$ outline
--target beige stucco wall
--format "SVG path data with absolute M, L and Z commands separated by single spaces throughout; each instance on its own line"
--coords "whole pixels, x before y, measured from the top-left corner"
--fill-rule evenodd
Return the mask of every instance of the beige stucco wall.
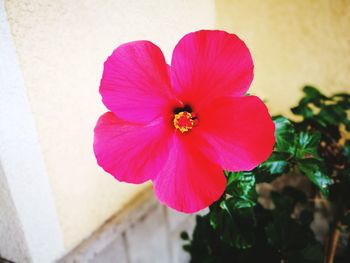
M 40 144 L 53 193 L 63 234 L 66 249 L 72 248 L 91 233 L 113 214 L 124 206 L 143 187 L 119 183 L 97 166 L 92 149 L 93 128 L 99 115 L 106 111 L 101 102 L 98 87 L 101 76 L 103 62 L 116 46 L 127 41 L 142 39 L 148 39 L 156 43 L 165 51 L 168 59 L 177 41 L 185 33 L 202 28 L 213 28 L 215 15 L 214 1 L 209 0 L 147 0 L 143 1 L 107 0 L 62 0 L 58 1 L 44 0 L 6 0 L 6 9 L 27 91 L 36 124 Z
M 217 0 L 217 27 L 234 32 L 244 39 L 251 50 L 255 64 L 255 78 L 250 92 L 257 94 L 265 99 L 273 113 L 286 112 L 290 106 L 295 104 L 301 96 L 300 88 L 306 84 L 314 84 L 328 94 L 337 91 L 350 91 L 350 0 L 247 0 L 243 1 L 237 0 Z

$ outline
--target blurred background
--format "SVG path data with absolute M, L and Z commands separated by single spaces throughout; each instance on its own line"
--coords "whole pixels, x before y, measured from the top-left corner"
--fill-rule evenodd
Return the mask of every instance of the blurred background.
M 160 205 L 154 200 L 151 184 L 135 185 L 119 183 L 96 164 L 92 149 L 93 129 L 99 116 L 106 111 L 98 92 L 104 61 L 117 46 L 125 42 L 142 39 L 150 40 L 161 48 L 169 63 L 172 51 L 178 40 L 186 33 L 201 29 L 221 29 L 238 35 L 250 48 L 255 65 L 255 77 L 249 92 L 264 98 L 272 114 L 283 113 L 288 115 L 288 109 L 300 99 L 302 85 L 309 84 L 316 86 L 327 95 L 338 91 L 350 91 L 350 0 L 248 0 L 244 1 L 228 0 L 77 0 L 0 0 L 0 256 L 12 262 L 187 262 L 188 258 L 181 250 L 179 231 L 193 227 L 193 216 L 179 214 Z

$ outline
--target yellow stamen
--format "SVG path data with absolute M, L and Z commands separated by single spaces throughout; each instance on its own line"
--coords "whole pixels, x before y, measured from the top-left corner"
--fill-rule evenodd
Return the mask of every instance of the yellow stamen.
M 186 132 L 192 129 L 195 123 L 193 119 L 193 117 L 190 112 L 184 111 L 182 112 L 180 112 L 174 115 L 173 123 L 175 128 L 179 130 L 182 133 Z

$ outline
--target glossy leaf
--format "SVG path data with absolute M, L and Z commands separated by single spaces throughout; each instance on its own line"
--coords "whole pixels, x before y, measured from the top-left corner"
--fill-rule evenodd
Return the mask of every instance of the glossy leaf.
M 327 196 L 329 191 L 328 188 L 333 182 L 333 181 L 326 173 L 325 168 L 322 162 L 316 159 L 310 158 L 306 159 L 303 159 L 298 161 L 298 165 L 300 169 L 300 171 L 308 177 L 320 190 L 325 196 Z
M 232 173 L 228 180 L 230 181 L 227 185 L 225 192 L 230 195 L 231 205 L 235 205 L 235 208 L 240 208 L 251 207 L 255 206 L 257 199 L 257 195 L 255 187 L 256 187 L 254 174 L 247 172 L 239 172 L 237 173 Z
M 231 198 L 220 203 L 220 207 L 222 211 L 220 215 L 220 220 L 223 222 L 220 224 L 224 229 L 220 230 L 222 240 L 232 246 L 237 248 L 244 249 L 249 248 L 253 246 L 255 240 L 254 233 L 254 227 L 256 223 L 255 215 L 252 207 L 247 207 L 239 208 L 235 200 Z
M 305 132 L 303 131 L 299 133 L 298 138 L 298 143 L 296 155 L 298 158 L 302 158 L 306 156 L 308 157 L 312 156 L 313 157 L 317 157 L 318 155 L 318 146 L 320 142 L 321 136 L 320 132 L 316 132 L 310 133 L 312 132 Z
M 269 174 L 274 175 L 286 173 L 288 171 L 289 165 L 288 159 L 289 159 L 291 155 L 287 153 L 281 152 L 273 152 L 269 159 L 262 163 L 258 168 L 259 170 L 267 172 Z
M 293 154 L 295 153 L 295 130 L 291 122 L 286 118 L 282 116 L 278 116 L 273 119 L 275 124 L 276 129 L 275 133 L 276 139 L 275 150 L 278 151 L 283 152 L 287 152 Z

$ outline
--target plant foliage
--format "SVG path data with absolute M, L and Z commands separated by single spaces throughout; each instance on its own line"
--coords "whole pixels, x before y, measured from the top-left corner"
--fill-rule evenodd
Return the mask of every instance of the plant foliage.
M 292 113 L 298 116 L 301 121 L 294 121 L 282 116 L 274 116 L 276 141 L 274 150 L 270 158 L 252 171 L 242 172 L 225 172 L 227 183 L 225 192 L 220 199 L 211 205 L 206 215 L 196 217 L 196 226 L 191 237 L 186 233 L 181 234 L 186 243 L 183 247 L 190 255 L 192 263 L 259 262 L 317 263 L 322 262 L 350 262 L 350 244 L 349 240 L 350 222 L 350 140 L 345 138 L 350 130 L 349 112 L 350 108 L 350 94 L 341 93 L 328 97 L 312 86 L 307 86 L 303 88 L 304 96 L 296 107 L 291 108 Z M 324 235 L 320 235 L 315 217 L 322 215 L 327 225 Z M 264 188 L 270 188 L 268 197 L 261 196 Z

